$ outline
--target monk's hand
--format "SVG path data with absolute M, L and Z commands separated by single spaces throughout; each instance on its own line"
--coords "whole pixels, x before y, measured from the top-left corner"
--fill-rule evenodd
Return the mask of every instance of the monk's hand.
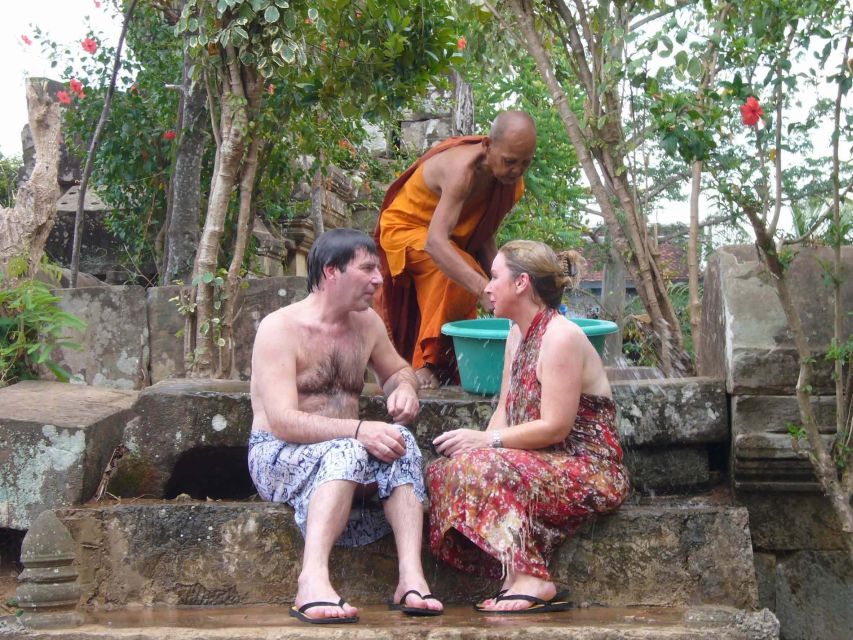
M 462 428 L 446 432 L 436 437 L 433 442 L 437 451 L 441 454 L 448 457 L 453 457 L 474 449 L 487 448 L 491 446 L 491 436 L 485 432 L 473 429 L 466 429 Z
M 494 308 L 488 294 L 485 293 L 485 291 L 481 291 L 478 298 L 479 303 L 483 310 L 489 313 L 494 313 Z
M 416 390 L 412 385 L 407 382 L 401 382 L 392 392 L 388 397 L 387 402 L 387 411 L 394 421 L 399 424 L 407 424 L 417 416 L 419 412 L 419 402 Z
M 405 441 L 399 427 L 387 423 L 375 421 L 363 421 L 358 434 L 358 441 L 362 443 L 369 453 L 383 462 L 390 463 L 403 456 L 406 450 Z

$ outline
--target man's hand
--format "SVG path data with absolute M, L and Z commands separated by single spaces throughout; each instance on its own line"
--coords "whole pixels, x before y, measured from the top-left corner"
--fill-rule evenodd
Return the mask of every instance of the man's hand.
M 383 462 L 390 463 L 398 459 L 404 455 L 406 449 L 404 439 L 398 427 L 383 422 L 373 421 L 363 421 L 358 432 L 358 441 L 363 444 L 369 453 Z
M 407 424 L 417 416 L 419 412 L 419 402 L 416 390 L 409 382 L 401 382 L 391 393 L 387 399 L 387 411 L 394 421 L 399 424 Z
M 475 449 L 487 448 L 491 446 L 491 435 L 484 431 L 463 428 L 446 432 L 436 437 L 433 441 L 437 451 L 444 456 L 451 457 Z

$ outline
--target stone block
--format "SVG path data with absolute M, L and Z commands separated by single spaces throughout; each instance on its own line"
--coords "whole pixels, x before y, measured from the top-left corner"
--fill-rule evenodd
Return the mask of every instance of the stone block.
M 190 485 L 196 488 L 201 499 L 215 493 L 204 489 L 214 481 L 221 481 L 227 476 L 240 486 L 251 487 L 246 461 L 245 449 L 251 429 L 252 415 L 247 382 L 238 381 L 201 379 L 165 380 L 141 392 L 134 408 L 140 418 L 126 429 L 123 441 L 130 451 L 119 462 L 116 473 L 110 485 L 110 493 L 128 497 L 145 495 L 158 498 L 167 495 L 167 488 L 180 460 L 190 452 L 238 449 L 237 462 L 229 469 L 196 468 L 197 478 L 187 478 L 188 485 L 177 487 L 176 492 L 186 492 Z M 255 491 L 247 490 L 246 497 Z
M 124 442 L 131 452 L 121 460 L 110 488 L 112 494 L 128 497 L 135 496 L 171 497 L 183 492 L 195 497 L 242 498 L 253 493 L 245 462 L 245 449 L 252 423 L 252 415 L 248 382 L 174 379 L 162 381 L 142 391 L 135 408 L 141 419 L 126 430 Z M 636 486 L 643 493 L 669 493 L 690 488 L 705 488 L 709 480 L 707 441 L 720 438 L 715 413 L 710 407 L 718 400 L 719 382 L 691 379 L 660 382 L 634 394 L 628 393 L 628 387 L 616 394 L 617 402 L 628 402 L 628 410 L 634 410 L 646 400 L 649 407 L 657 406 L 661 423 L 645 416 L 633 426 L 634 442 L 640 441 L 644 446 L 626 445 L 626 458 Z M 485 428 L 494 409 L 496 399 L 469 394 L 456 387 L 422 392 L 421 414 L 410 427 L 420 445 L 426 464 L 434 458 L 429 444 L 438 435 L 449 430 L 466 427 Z M 360 400 L 360 415 L 366 419 L 389 420 L 383 394 L 377 384 L 366 384 Z M 691 409 L 689 403 L 697 400 L 708 403 L 698 410 Z M 204 465 L 217 467 L 217 474 L 204 473 Z M 176 477 L 179 463 L 185 466 Z M 674 406 L 665 407 L 668 399 Z M 696 419 L 682 419 L 686 415 Z
M 760 433 L 774 433 L 787 434 L 789 423 L 802 424 L 796 396 L 758 395 L 735 395 L 731 400 L 732 435 Z M 812 410 L 821 433 L 834 433 L 836 428 L 835 424 L 836 408 L 834 396 L 812 396 L 811 401 Z
M 802 551 L 778 560 L 776 576 L 776 603 L 775 612 L 781 624 L 782 636 L 786 640 L 849 640 L 853 631 L 853 567 L 847 554 L 841 551 L 832 552 Z
M 60 516 L 77 542 L 83 600 L 93 606 L 285 604 L 295 597 L 303 541 L 293 521 L 292 509 L 284 505 L 261 503 L 194 502 L 190 503 L 126 504 L 62 510 Z M 584 528 L 555 555 L 552 565 L 555 580 L 571 589 L 574 600 L 613 606 L 643 605 L 676 606 L 701 603 L 752 609 L 758 602 L 745 509 L 682 505 L 667 507 L 624 507 L 619 513 Z M 331 562 L 332 580 L 351 602 L 362 604 L 384 603 L 397 580 L 397 561 L 393 541 L 390 535 L 376 543 L 356 549 L 334 548 Z M 432 588 L 448 603 L 467 603 L 493 592 L 496 585 L 479 577 L 462 574 L 434 560 L 424 548 L 424 566 Z
M 706 490 L 710 483 L 709 456 L 706 448 L 699 446 L 690 447 L 625 449 L 624 459 L 629 471 L 632 488 L 644 495 L 686 493 Z
M 755 552 L 753 556 L 758 590 L 759 607 L 775 610 L 776 606 L 776 554 Z
M 802 550 L 839 550 L 845 548 L 840 525 L 827 499 L 820 494 L 803 492 L 779 493 L 734 491 L 735 503 L 746 508 L 749 512 L 751 537 L 755 551 L 782 552 Z
M 54 290 L 55 294 L 61 298 L 59 305 L 62 310 L 75 315 L 87 324 L 82 332 L 68 331 L 68 338 L 83 348 L 79 350 L 58 347 L 53 353 L 55 360 L 72 374 L 72 380 L 83 384 L 123 389 L 139 389 L 149 384 L 148 377 L 148 325 L 146 317 L 146 295 L 143 286 L 110 286 Z M 46 369 L 42 375 L 47 378 L 53 377 Z
M 273 311 L 307 296 L 306 279 L 299 277 L 276 277 L 247 280 L 248 286 L 238 291 L 237 316 L 234 327 L 234 337 L 237 347 L 235 357 L 236 370 L 242 379 L 249 379 L 251 368 L 251 353 L 257 328 L 263 318 Z M 178 312 L 177 304 L 170 299 L 179 294 L 179 286 L 154 287 L 148 290 L 147 314 L 150 331 L 151 384 L 171 378 L 183 378 L 186 372 L 183 350 L 183 339 L 176 336 L 184 327 L 184 318 Z
M 620 427 L 624 444 L 628 447 L 664 445 L 674 443 L 719 443 L 728 441 L 728 413 L 725 389 L 721 380 L 706 378 L 678 378 L 661 380 L 654 379 L 612 382 L 613 397 L 620 411 Z
M 0 528 L 27 529 L 34 518 L 44 510 L 83 503 L 93 495 L 114 449 L 120 442 L 124 428 L 134 415 L 131 410 L 138 392 L 45 381 L 24 381 L 0 390 L 0 485 Z
M 421 120 L 401 122 L 400 140 L 402 148 L 410 152 L 421 154 L 438 142 L 444 140 L 452 134 L 450 123 L 447 119 L 432 118 Z
M 754 245 L 721 247 L 709 258 L 704 279 L 702 339 L 697 346 L 702 357 L 702 375 L 724 378 L 730 394 L 763 394 L 778 395 L 793 394 L 799 371 L 796 349 L 774 287 L 767 272 L 758 261 Z M 795 307 L 798 311 L 812 353 L 818 357 L 813 384 L 816 394 L 834 393 L 834 384 L 831 378 L 831 365 L 822 358 L 831 343 L 833 322 L 832 292 L 824 277 L 820 261 L 831 261 L 831 250 L 827 248 L 800 248 L 788 271 L 789 286 Z M 853 247 L 845 245 L 842 249 L 842 259 L 848 271 L 853 269 Z M 843 300 L 853 299 L 853 280 L 846 278 L 842 286 Z M 844 336 L 853 333 L 853 316 L 846 314 L 844 320 Z
M 820 486 L 814 474 L 812 465 L 804 455 L 811 447 L 806 439 L 797 442 L 802 454 L 798 453 L 792 446 L 792 439 L 788 434 L 770 433 L 747 433 L 732 436 L 732 474 L 734 487 L 739 490 L 768 491 L 818 491 Z M 828 450 L 832 446 L 833 436 L 823 435 L 824 445 Z

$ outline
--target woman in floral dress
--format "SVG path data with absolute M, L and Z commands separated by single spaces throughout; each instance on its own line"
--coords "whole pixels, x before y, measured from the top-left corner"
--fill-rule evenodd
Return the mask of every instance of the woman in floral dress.
M 433 440 L 438 452 L 447 457 L 435 461 L 427 470 L 427 485 L 430 496 L 430 546 L 433 554 L 458 569 L 504 579 L 501 592 L 474 607 L 489 613 L 536 613 L 568 609 L 567 592 L 558 593 L 546 566 L 555 548 L 589 518 L 616 510 L 629 494 L 629 478 L 623 463 L 613 399 L 601 359 L 580 328 L 557 312 L 567 283 L 570 260 L 560 260 L 548 246 L 532 241 L 513 241 L 503 246 L 492 264 L 490 284 L 485 288 L 497 315 L 514 321 L 507 340 L 500 400 L 486 430 L 458 429 L 444 433 Z

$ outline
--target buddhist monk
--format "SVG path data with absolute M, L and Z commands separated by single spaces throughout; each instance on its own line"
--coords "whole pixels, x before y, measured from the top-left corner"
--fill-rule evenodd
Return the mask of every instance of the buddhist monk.
M 530 165 L 536 148 L 536 128 L 532 118 L 525 111 L 502 112 L 494 121 L 488 136 L 470 136 L 451 138 L 437 145 L 421 157 L 390 186 L 383 202 L 375 232 L 384 283 L 376 304 L 398 352 L 412 364 L 421 388 L 432 388 L 455 379 L 456 370 L 451 341 L 440 332 L 443 323 L 476 317 L 478 303 L 487 311 L 492 311 L 491 303 L 484 291 L 490 277 L 486 275 L 497 252 L 495 235 L 502 220 L 524 192 L 523 175 Z

